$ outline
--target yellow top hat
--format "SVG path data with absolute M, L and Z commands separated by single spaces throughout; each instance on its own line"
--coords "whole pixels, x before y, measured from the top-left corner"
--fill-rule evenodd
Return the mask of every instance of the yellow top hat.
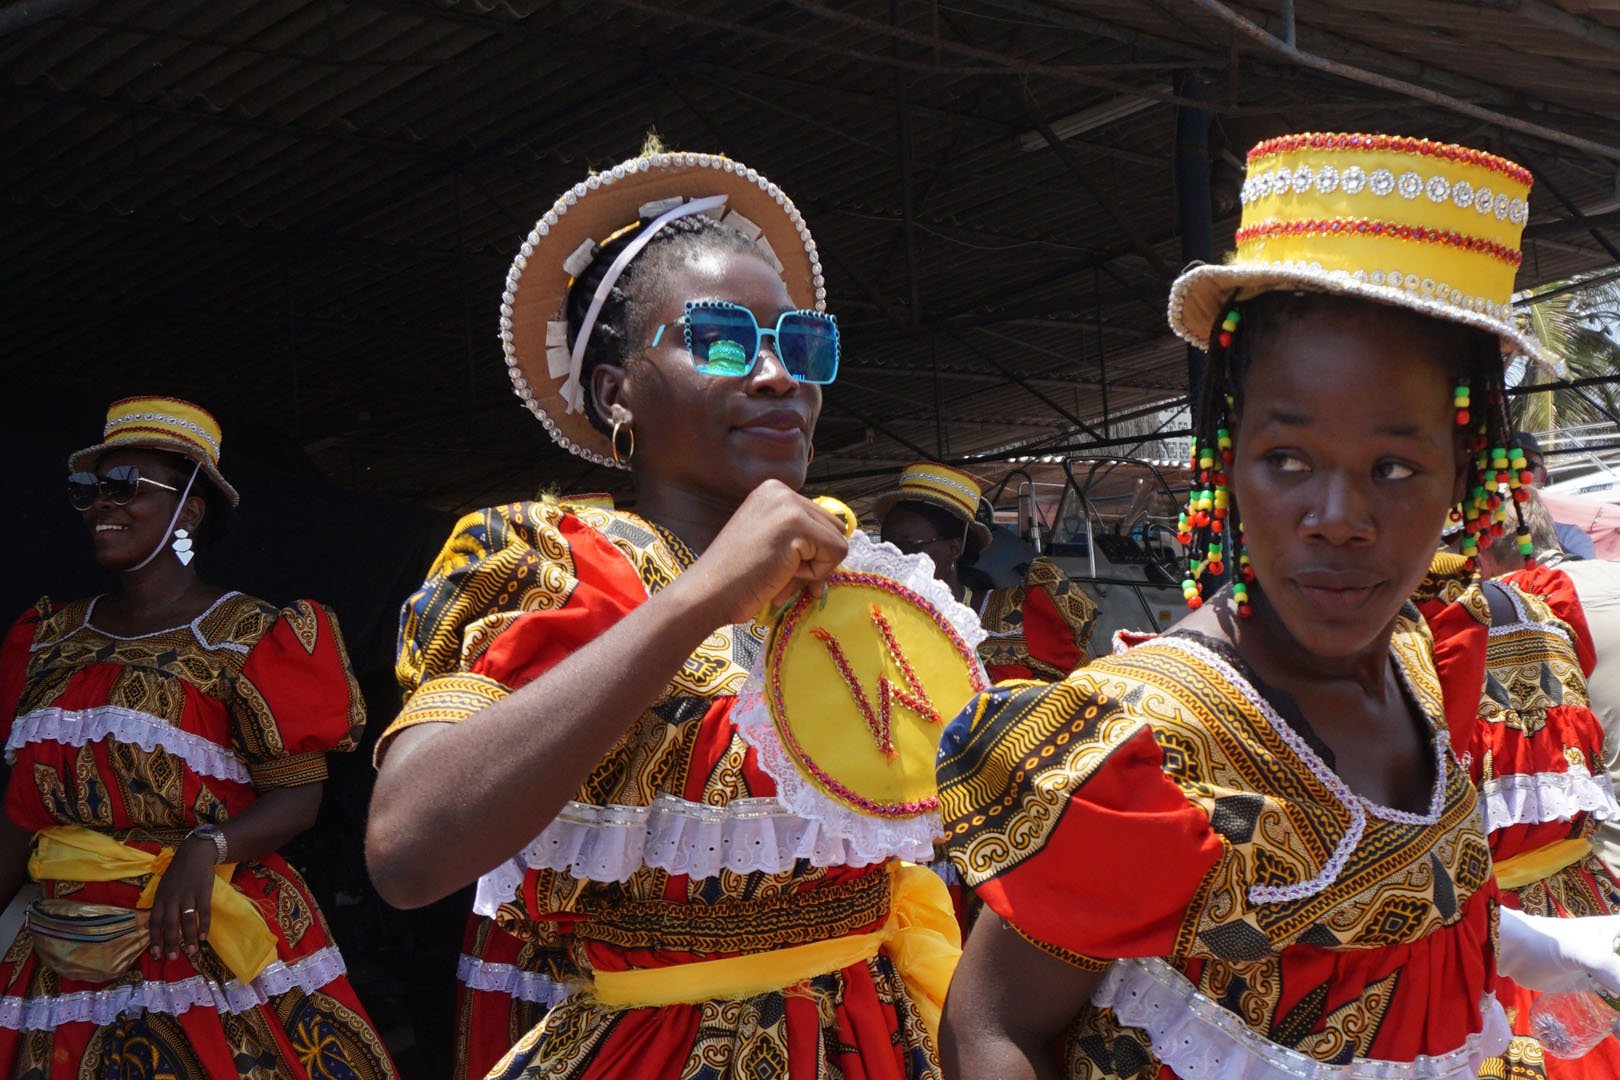
M 1229 303 L 1273 291 L 1294 289 L 1356 296 L 1483 329 L 1499 337 L 1504 355 L 1541 353 L 1540 343 L 1513 323 L 1511 301 L 1532 178 L 1528 170 L 1506 159 L 1467 147 L 1388 135 L 1307 133 L 1266 140 L 1250 151 L 1235 250 L 1223 264 L 1197 264 L 1185 271 L 1172 286 L 1168 319 L 1179 336 L 1205 349 L 1214 324 Z
M 779 272 L 795 306 L 824 310 L 826 291 L 818 250 L 801 213 L 780 188 L 756 170 L 721 155 L 681 152 L 649 152 L 594 174 L 562 194 L 527 235 L 507 275 L 500 316 L 500 339 L 515 392 L 557 443 L 578 456 L 607 467 L 624 467 L 615 460 L 608 436 L 596 428 L 586 415 L 580 366 L 569 331 L 566 307 L 572 283 L 590 264 L 600 247 L 630 228 L 657 229 L 672 218 L 700 212 L 744 233 Z
M 115 450 L 135 448 L 161 450 L 185 457 L 197 463 L 201 471 L 227 498 L 233 507 L 239 504 L 239 494 L 222 476 L 218 467 L 222 437 L 220 425 L 213 415 L 195 404 L 172 397 L 148 396 L 121 399 L 109 405 L 102 442 L 72 453 L 68 462 L 70 471 L 88 470 L 101 455 Z
M 879 496 L 874 505 L 879 517 L 886 516 L 890 509 L 900 502 L 922 502 L 941 507 L 968 524 L 968 531 L 981 549 L 991 541 L 990 529 L 975 518 L 982 495 L 982 485 L 977 478 L 963 471 L 932 462 L 919 462 L 906 467 L 901 476 L 898 488 Z

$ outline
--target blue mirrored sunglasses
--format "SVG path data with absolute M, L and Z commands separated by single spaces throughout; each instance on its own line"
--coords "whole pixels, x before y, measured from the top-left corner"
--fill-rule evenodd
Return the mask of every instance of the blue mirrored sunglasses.
M 793 378 L 803 382 L 825 385 L 835 380 L 840 356 L 840 336 L 835 316 L 812 310 L 791 310 L 780 315 L 774 329 L 762 329 L 750 309 L 728 301 L 688 301 L 682 317 L 659 326 L 650 347 L 657 347 L 668 328 L 681 324 L 685 345 L 698 372 L 707 376 L 740 377 L 748 375 L 756 365 L 763 338 L 770 337 L 773 351 Z

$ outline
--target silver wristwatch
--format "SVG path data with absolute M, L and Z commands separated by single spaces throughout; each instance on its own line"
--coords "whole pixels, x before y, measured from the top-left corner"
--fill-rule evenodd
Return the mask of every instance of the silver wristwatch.
M 187 839 L 198 837 L 211 840 L 214 846 L 216 854 L 216 864 L 222 864 L 227 861 L 228 853 L 228 847 L 227 838 L 219 827 L 213 824 L 203 824 L 195 828 L 188 834 Z

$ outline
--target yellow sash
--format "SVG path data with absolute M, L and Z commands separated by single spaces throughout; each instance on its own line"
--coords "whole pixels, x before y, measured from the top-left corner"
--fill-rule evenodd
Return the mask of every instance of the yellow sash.
M 79 826 L 55 826 L 35 833 L 28 870 L 32 880 L 109 881 L 152 875 L 136 903 L 138 911 L 151 908 L 159 880 L 174 856 L 174 849 L 166 848 L 154 854 L 123 844 L 102 833 Z M 229 883 L 236 864 L 218 865 L 211 892 L 209 944 L 240 981 L 249 982 L 276 959 L 276 936 L 252 902 Z
M 1576 838 L 1554 842 L 1495 863 L 1494 874 L 1500 889 L 1515 889 L 1547 878 L 1560 871 L 1583 861 L 1593 850 L 1589 839 Z
M 592 990 L 600 1003 L 615 1008 L 649 1007 L 746 998 L 798 985 L 816 976 L 837 971 L 885 952 L 894 964 L 923 1023 L 936 1043 L 941 1014 L 949 983 L 961 953 L 960 935 L 945 884 L 927 868 L 891 863 L 891 909 L 888 921 L 877 931 L 759 953 L 661 968 L 595 973 Z

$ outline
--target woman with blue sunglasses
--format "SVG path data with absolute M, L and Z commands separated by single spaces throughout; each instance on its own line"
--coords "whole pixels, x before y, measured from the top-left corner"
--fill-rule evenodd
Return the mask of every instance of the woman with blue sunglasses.
M 516 255 L 502 304 L 500 336 L 518 396 L 561 446 L 600 466 L 628 468 L 635 480 L 635 513 L 585 499 L 515 503 L 466 516 L 402 616 L 398 669 L 406 704 L 378 747 L 380 773 L 367 836 L 371 871 L 381 894 L 400 906 L 424 905 L 476 880 L 475 914 L 499 931 L 468 934 L 476 951 L 462 957 L 464 1074 L 477 1075 L 505 1026 L 479 999 L 517 1005 L 539 976 L 566 994 L 489 1075 L 581 1079 L 840 1075 L 885 1080 L 939 1076 L 935 1044 L 908 988 L 908 958 L 860 948 L 890 918 L 892 852 L 856 850 L 785 806 L 729 718 L 764 636 L 753 617 L 807 588 L 818 593 L 847 550 L 841 524 L 801 496 L 824 385 L 836 376 L 840 348 L 813 240 L 792 201 L 758 172 L 719 156 L 650 152 L 574 186 L 542 218 Z M 539 973 L 509 963 L 517 952 L 548 960 Z

